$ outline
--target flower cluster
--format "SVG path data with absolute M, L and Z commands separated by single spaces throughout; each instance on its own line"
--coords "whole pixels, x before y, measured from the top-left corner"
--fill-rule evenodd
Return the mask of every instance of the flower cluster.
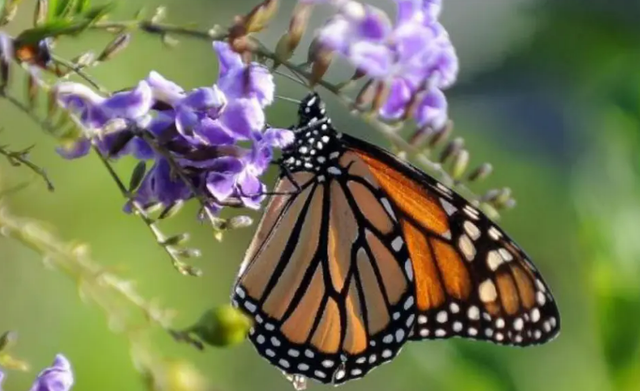
M 217 212 L 223 203 L 231 198 L 250 208 L 258 208 L 264 197 L 265 186 L 259 179 L 270 163 L 274 148 L 281 148 L 293 141 L 293 135 L 289 130 L 266 127 L 264 109 L 273 102 L 275 87 L 272 76 L 266 68 L 256 63 L 246 64 L 225 42 L 213 42 L 220 62 L 220 74 L 217 84 L 187 91 L 153 71 L 134 88 L 104 97 L 82 84 L 66 82 L 56 85 L 56 93 L 60 105 L 74 114 L 73 119 L 83 128 L 83 136 L 58 151 L 66 158 L 77 158 L 87 154 L 92 145 L 109 157 L 129 155 L 142 160 L 153 159 L 154 165 L 145 176 L 135 194 L 135 200 L 144 205 L 160 203 L 166 206 L 194 197 L 194 190 L 206 194 L 210 211 Z M 182 174 L 181 179 L 174 170 L 177 164 Z
M 312 3 L 329 3 L 338 9 L 337 14 L 326 23 L 317 33 L 317 39 L 321 46 L 343 56 L 361 72 L 376 80 L 383 82 L 388 89 L 388 97 L 378 112 L 383 118 L 393 120 L 406 116 L 410 106 L 415 109 L 413 115 L 419 126 L 430 126 L 437 129 L 443 127 L 447 119 L 447 102 L 442 90 L 451 86 L 457 77 L 458 63 L 456 54 L 447 32 L 438 20 L 443 0 L 394 0 L 397 4 L 397 16 L 394 24 L 380 9 L 351 0 L 301 0 Z
M 41 371 L 31 388 L 30 391 L 66 391 L 70 390 L 74 382 L 74 378 L 69 361 L 62 355 L 57 354 L 52 365 L 42 371 Z M 0 391 L 2 391 L 1 384 L 4 377 L 4 373 L 0 372 Z

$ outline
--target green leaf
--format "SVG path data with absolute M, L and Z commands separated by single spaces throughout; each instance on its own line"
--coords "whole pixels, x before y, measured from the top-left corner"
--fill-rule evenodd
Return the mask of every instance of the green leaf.
M 40 26 L 25 30 L 16 39 L 22 44 L 35 44 L 48 37 L 54 37 L 62 35 L 70 35 L 78 33 L 87 27 L 91 23 L 88 21 L 75 21 L 59 19 L 58 20 L 54 20 Z
M 54 18 L 57 19 L 63 19 L 69 16 L 73 16 L 71 13 L 75 6 L 76 0 L 59 0 L 57 6 L 55 7 Z
M 116 5 L 114 1 L 106 4 L 92 7 L 85 12 L 83 16 L 88 19 L 90 23 L 95 23 L 114 9 Z
M 129 187 L 129 191 L 132 192 L 138 188 L 142 181 L 145 175 L 146 171 L 146 161 L 140 161 L 135 167 L 132 173 L 130 180 Z
M 74 12 L 77 15 L 83 14 L 89 8 L 91 1 L 92 0 L 77 0 Z

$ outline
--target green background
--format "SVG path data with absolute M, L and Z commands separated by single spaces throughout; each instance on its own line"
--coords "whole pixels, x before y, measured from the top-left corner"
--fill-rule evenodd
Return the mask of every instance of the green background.
M 464 136 L 474 164 L 489 160 L 496 172 L 475 190 L 511 186 L 519 206 L 503 215 L 501 224 L 535 261 L 555 293 L 562 316 L 563 328 L 559 339 L 542 347 L 518 349 L 460 340 L 410 343 L 398 358 L 359 381 L 342 386 L 346 390 L 583 390 L 640 390 L 640 151 L 640 4 L 636 1 L 446 0 L 442 18 L 460 55 L 461 69 L 459 84 L 447 93 L 458 136 Z M 230 288 L 254 228 L 229 232 L 222 243 L 215 241 L 210 228 L 196 221 L 194 204 L 161 226 L 164 232 L 190 232 L 193 246 L 202 250 L 203 258 L 190 261 L 206 273 L 200 279 L 178 275 L 139 219 L 121 212 L 123 199 L 95 155 L 73 161 L 62 160 L 54 153 L 55 141 L 4 100 L 0 99 L 0 142 L 16 149 L 36 144 L 31 160 L 46 168 L 57 188 L 50 194 L 39 181 L 7 200 L 13 213 L 48 222 L 62 238 L 90 243 L 93 259 L 135 282 L 145 297 L 158 299 L 163 306 L 179 310 L 175 326 L 188 326 L 207 308 L 227 303 Z M 74 390 L 144 390 L 144 382 L 131 363 L 128 339 L 111 331 L 105 315 L 97 306 L 83 303 L 74 282 L 61 273 L 43 266 L 40 256 L 11 240 L 0 238 L 0 330 L 17 330 L 21 338 L 12 353 L 29 361 L 34 369 L 29 374 L 11 372 L 4 389 L 27 390 L 36 372 L 61 351 L 72 361 L 77 382 Z M 156 37 L 136 32 L 129 48 L 108 63 L 89 72 L 111 90 L 129 87 L 153 69 L 187 88 L 213 84 L 217 76 L 217 61 L 209 43 L 183 38 L 177 47 L 169 49 Z M 190 360 L 215 390 L 288 390 L 290 386 L 279 372 L 260 358 L 248 342 L 229 349 L 208 348 L 203 352 L 176 343 L 159 329 L 150 335 L 155 349 L 167 358 Z M 136 1 L 122 2 L 112 16 L 114 20 L 129 19 L 138 7 L 168 6 L 168 21 L 179 24 L 195 23 L 205 28 L 217 23 L 227 25 L 235 14 L 248 11 L 256 2 L 211 0 Z M 381 136 L 348 114 L 347 110 L 325 93 L 334 121 L 352 134 L 387 146 Z M 105 32 L 90 32 L 77 39 L 63 38 L 55 52 L 68 58 L 90 49 L 98 51 L 111 39 Z M 263 40 L 272 45 L 287 25 L 293 0 L 283 0 L 282 10 Z M 280 101 L 268 110 L 270 124 L 291 125 L 296 107 Z M 2 187 L 17 183 L 31 176 L 27 169 L 14 168 L 1 161 L 0 176 Z M 5 29 L 14 35 L 30 25 L 33 2 L 23 1 L 17 19 Z M 277 77 L 278 94 L 300 98 L 305 92 L 288 81 Z M 331 70 L 329 80 L 340 81 L 352 72 L 342 63 Z M 12 92 L 23 92 L 23 72 L 14 68 Z M 125 158 L 116 166 L 126 176 L 135 162 Z M 316 27 L 327 14 L 316 11 L 312 23 Z M 392 2 L 378 0 L 380 7 L 393 11 Z M 303 59 L 306 38 L 296 59 Z M 227 209 L 226 216 L 240 213 Z

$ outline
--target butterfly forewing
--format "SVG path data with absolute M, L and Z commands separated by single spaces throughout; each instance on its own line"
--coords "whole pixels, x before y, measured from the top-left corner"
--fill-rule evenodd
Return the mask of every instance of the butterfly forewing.
M 553 297 L 542 277 L 523 251 L 498 227 L 481 212 L 455 193 L 412 166 L 376 147 L 344 135 L 345 141 L 366 163 L 372 174 L 378 181 L 398 213 L 414 270 L 417 307 L 417 323 L 412 339 L 443 338 L 458 336 L 491 341 L 495 343 L 523 346 L 543 343 L 555 337 L 560 328 L 558 311 Z

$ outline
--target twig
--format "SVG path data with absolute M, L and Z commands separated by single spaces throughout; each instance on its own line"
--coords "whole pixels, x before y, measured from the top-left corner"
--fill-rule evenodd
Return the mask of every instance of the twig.
M 367 113 L 355 107 L 354 101 L 342 92 L 340 85 L 331 83 L 321 78 L 316 83 L 336 96 L 343 104 L 353 110 L 366 122 L 396 145 L 410 154 L 424 167 L 437 175 L 445 185 L 455 187 L 474 203 L 479 204 L 481 197 L 477 195 L 460 181 L 455 181 L 440 164 L 434 162 L 430 159 L 420 150 L 406 141 L 393 130 L 390 125 Z M 137 29 L 148 33 L 161 35 L 172 34 L 210 41 L 222 40 L 226 39 L 228 34 L 224 31 L 218 32 L 207 31 L 194 28 L 184 27 L 155 22 L 148 20 L 140 21 L 102 22 L 94 24 L 91 28 L 100 30 L 127 29 Z M 252 41 L 255 45 L 254 54 L 279 64 L 294 73 L 301 76 L 307 80 L 311 80 L 313 75 L 302 66 L 287 59 L 280 58 L 276 53 L 268 49 L 258 40 L 254 38 Z
M 44 169 L 31 162 L 26 156 L 31 148 L 21 151 L 11 151 L 7 150 L 5 146 L 0 146 L 0 154 L 6 157 L 10 164 L 18 166 L 23 165 L 27 167 L 37 175 L 45 182 L 49 191 L 53 191 L 55 190 L 54 186 L 52 182 L 49 178 Z

